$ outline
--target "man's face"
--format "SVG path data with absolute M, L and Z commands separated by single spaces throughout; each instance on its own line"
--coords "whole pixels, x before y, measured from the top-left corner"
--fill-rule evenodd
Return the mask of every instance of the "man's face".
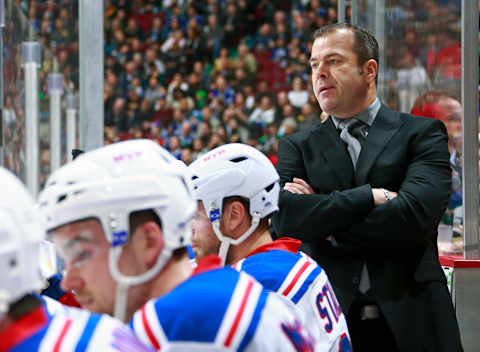
M 60 255 L 65 262 L 66 272 L 61 283 L 61 288 L 66 291 L 74 291 L 76 298 L 83 308 L 95 312 L 113 315 L 116 289 L 116 282 L 109 272 L 108 259 L 110 245 L 106 239 L 100 222 L 96 219 L 88 219 L 61 226 L 50 232 L 52 238 Z M 144 270 L 141 262 L 136 261 L 130 241 L 125 247 L 119 260 L 119 271 L 125 275 L 136 275 Z M 141 285 L 130 287 L 127 311 L 127 316 L 131 316 L 143 303 L 144 288 Z
M 208 255 L 214 254 L 218 254 L 220 246 L 220 242 L 216 236 L 213 229 L 212 225 L 206 212 L 202 202 L 198 200 L 198 205 L 196 215 L 192 226 L 193 234 L 192 243 L 192 247 L 194 251 L 196 259 L 199 260 Z
M 116 284 L 115 280 L 111 277 L 108 266 L 108 254 L 109 244 L 105 237 L 103 230 L 99 221 L 94 219 L 90 219 L 62 226 L 54 230 L 50 233 L 58 251 L 65 262 L 66 268 L 66 273 L 62 280 L 61 285 L 62 289 L 67 291 L 73 290 L 77 299 L 83 308 L 96 312 L 105 313 L 112 315 L 113 313 Z
M 321 109 L 331 115 L 338 117 L 350 117 L 359 112 L 368 106 L 367 87 L 367 82 L 365 69 L 366 63 L 361 67 L 358 65 L 357 54 L 353 51 L 354 35 L 350 30 L 344 29 L 340 29 L 323 37 L 317 38 L 313 44 L 310 61 L 312 73 L 313 90 Z

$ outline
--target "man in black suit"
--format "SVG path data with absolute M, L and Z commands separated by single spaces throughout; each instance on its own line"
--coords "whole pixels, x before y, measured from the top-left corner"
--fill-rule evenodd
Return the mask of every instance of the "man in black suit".
M 345 24 L 336 24 L 320 28 L 315 34 L 310 61 L 314 93 L 323 111 L 329 114 L 328 119 L 309 130 L 280 139 L 277 168 L 281 177 L 280 211 L 272 218 L 277 234 L 297 237 L 305 242 L 313 256 L 328 273 L 347 318 L 354 351 L 462 351 L 457 322 L 443 272 L 439 263 L 437 245 L 437 226 L 449 200 L 451 177 L 446 129 L 440 121 L 392 111 L 382 104 L 375 95 L 378 67 L 378 42 L 367 30 Z

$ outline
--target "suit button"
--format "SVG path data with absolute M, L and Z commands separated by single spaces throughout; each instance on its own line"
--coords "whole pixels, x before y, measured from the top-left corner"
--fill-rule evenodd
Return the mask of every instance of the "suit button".
M 352 283 L 356 285 L 358 285 L 360 281 L 360 278 L 358 276 L 354 276 L 352 279 Z

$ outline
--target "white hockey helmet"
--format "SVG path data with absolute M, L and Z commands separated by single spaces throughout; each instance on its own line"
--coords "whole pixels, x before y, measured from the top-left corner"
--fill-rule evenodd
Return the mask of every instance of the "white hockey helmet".
M 215 148 L 192 163 L 189 167 L 192 177 L 196 199 L 202 202 L 212 224 L 216 235 L 221 242 L 220 256 L 225 262 L 229 245 L 242 243 L 257 227 L 261 219 L 278 210 L 279 184 L 279 175 L 270 161 L 262 152 L 246 144 L 232 143 Z M 220 220 L 222 216 L 224 198 L 238 196 L 248 199 L 252 218 L 250 229 L 237 239 L 230 238 L 223 235 L 220 230 Z
M 0 270 L 1 274 L 0 287 L 0 314 L 5 313 L 8 309 L 9 305 L 29 293 L 43 288 L 44 282 L 41 272 L 39 262 L 40 247 L 46 236 L 40 217 L 35 206 L 34 200 L 20 180 L 6 169 L 0 167 L 0 184 L 2 188 L 2 196 L 0 200 Z
M 45 188 L 39 195 L 39 206 L 44 215 L 48 231 L 63 225 L 89 218 L 97 218 L 102 225 L 106 238 L 111 244 L 109 256 L 109 269 L 114 279 L 122 286 L 138 285 L 151 279 L 163 268 L 175 249 L 182 248 L 191 243 L 191 224 L 196 208 L 196 203 L 193 197 L 191 181 L 185 166 L 159 145 L 150 140 L 132 140 L 106 146 L 81 155 L 73 161 L 54 172 L 47 180 Z M 126 276 L 118 271 L 118 260 L 124 245 L 130 238 L 129 219 L 130 213 L 142 210 L 153 210 L 161 220 L 164 243 L 164 248 L 155 265 L 146 273 L 136 276 Z

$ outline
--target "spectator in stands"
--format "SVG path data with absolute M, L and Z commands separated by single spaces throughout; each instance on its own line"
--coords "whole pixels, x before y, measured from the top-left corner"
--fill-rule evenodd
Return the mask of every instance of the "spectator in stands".
M 226 3 L 226 8 L 222 15 L 221 19 L 221 23 L 224 30 L 222 41 L 222 45 L 230 49 L 235 48 L 239 41 L 239 38 L 243 37 L 245 32 L 244 28 L 245 22 L 244 18 L 242 18 L 241 13 L 238 13 L 236 4 L 232 2 Z
M 203 29 L 203 37 L 206 44 L 206 48 L 210 55 L 209 54 L 210 59 L 214 59 L 218 56 L 222 41 L 223 41 L 224 30 L 222 26 L 218 22 L 217 16 L 212 14 L 208 16 L 207 25 Z
M 195 138 L 193 142 L 192 151 L 192 160 L 195 160 L 202 155 L 207 152 L 207 151 L 206 147 L 205 149 L 202 140 L 199 138 Z
M 274 122 L 275 114 L 275 110 L 272 104 L 270 96 L 266 94 L 261 98 L 259 106 L 255 109 L 249 117 L 248 122 L 249 126 L 260 136 L 263 129 L 270 123 Z
M 461 124 L 462 108 L 461 104 L 458 99 L 451 96 L 444 91 L 434 90 L 425 93 L 417 98 L 411 111 L 413 115 L 435 118 L 443 121 L 446 127 L 449 138 L 449 149 L 452 154 L 455 149 L 455 141 L 462 137 L 462 126 Z
M 403 112 L 409 112 L 413 106 L 416 98 L 425 92 L 431 89 L 431 85 L 426 71 L 418 59 L 414 58 L 413 54 L 407 50 L 403 55 L 399 55 L 399 68 L 397 71 L 397 79 L 395 83 L 398 94 L 399 110 Z
M 243 44 L 238 45 L 238 54 L 237 58 L 233 62 L 235 68 L 240 68 L 244 69 L 248 76 L 251 78 L 256 74 L 257 70 L 257 61 L 254 55 L 250 51 L 246 44 L 242 43 Z
M 308 130 L 312 128 L 316 125 L 320 123 L 321 123 L 321 119 L 318 113 L 314 111 L 312 105 L 308 102 L 303 105 L 301 109 L 301 113 L 298 118 L 300 122 L 299 127 L 299 131 Z
M 295 107 L 299 112 L 303 105 L 307 103 L 309 98 L 309 94 L 307 90 L 305 89 L 304 84 L 304 83 L 301 77 L 295 77 L 293 80 L 293 88 L 288 93 L 288 100 L 293 107 Z
M 167 147 L 169 152 L 176 158 L 180 160 L 181 158 L 181 144 L 180 140 L 178 136 L 174 135 L 173 137 L 172 135 L 168 141 L 168 145 Z
M 232 76 L 232 74 L 234 66 L 233 60 L 230 56 L 227 48 L 226 47 L 222 47 L 219 52 L 219 57 L 215 59 L 213 67 L 211 74 L 213 76 L 222 75 L 227 78 L 233 77 Z
M 212 98 L 216 98 L 221 99 L 224 103 L 228 105 L 232 104 L 235 96 L 235 91 L 229 86 L 225 77 L 221 75 L 218 75 L 215 81 L 215 88 L 210 91 L 210 94 Z

